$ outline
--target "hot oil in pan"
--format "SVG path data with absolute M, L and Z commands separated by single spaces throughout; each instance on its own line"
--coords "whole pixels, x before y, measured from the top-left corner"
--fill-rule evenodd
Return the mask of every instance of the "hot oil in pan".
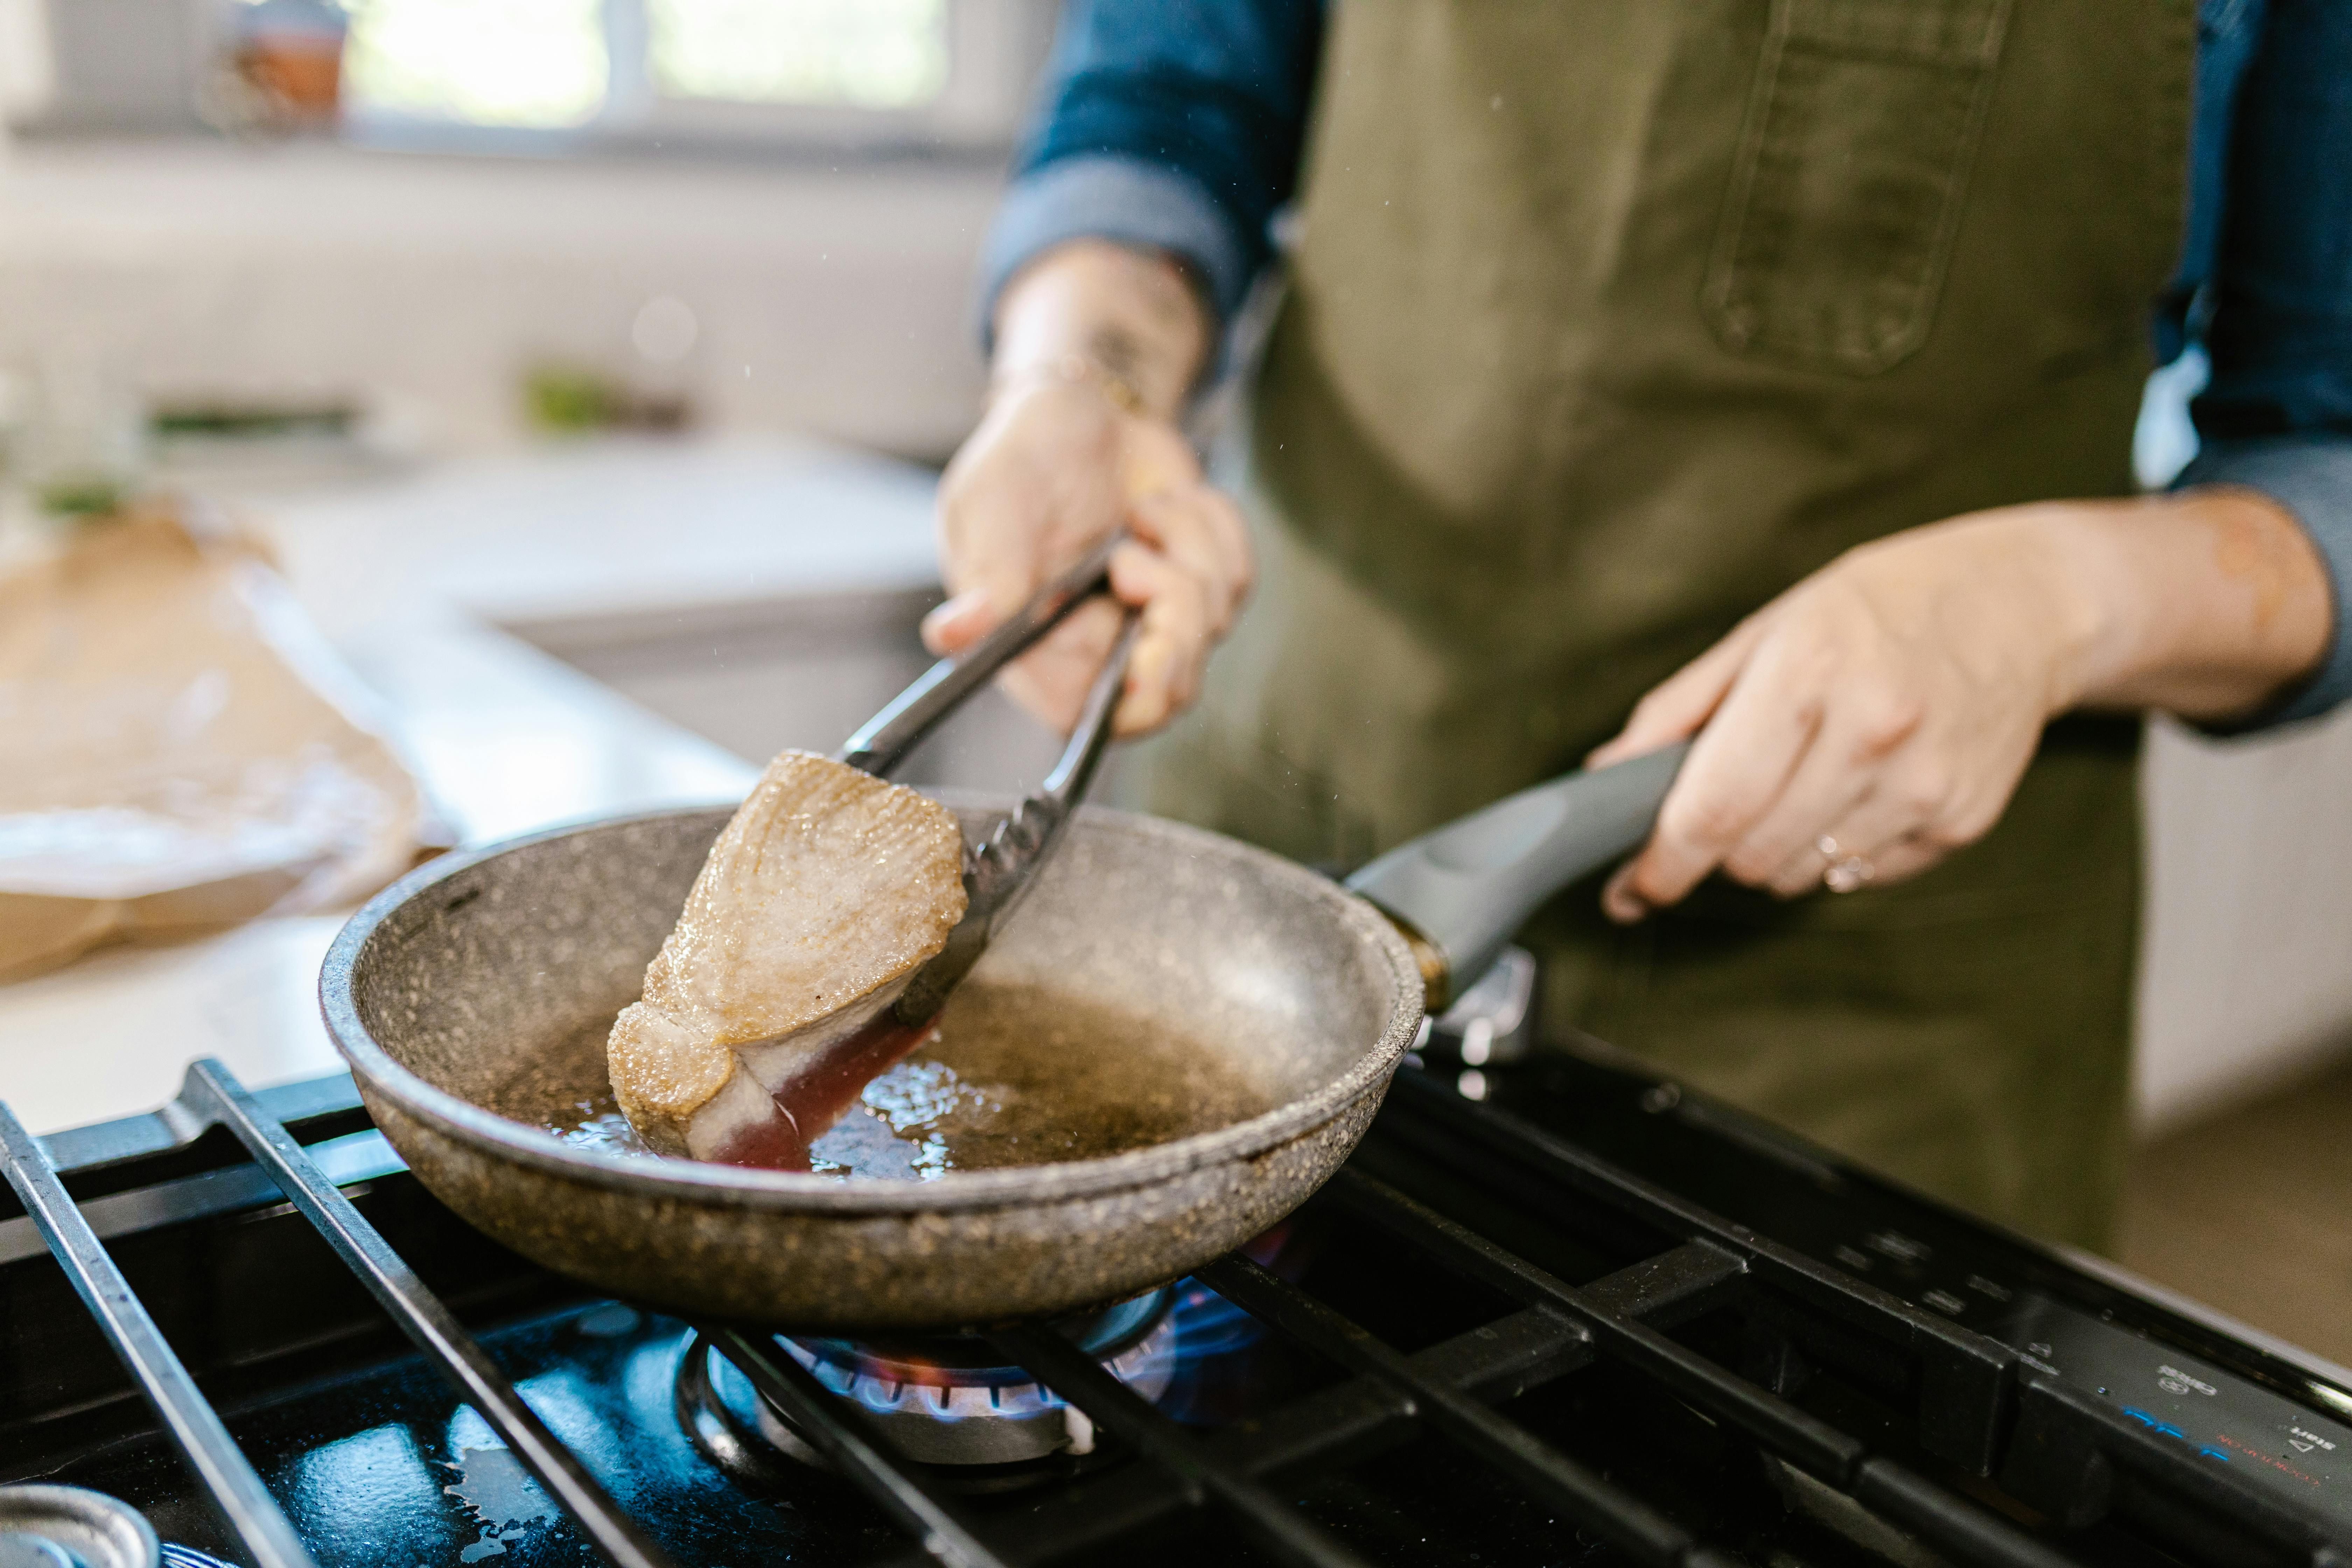
M 959 989 L 933 1036 L 866 1086 L 858 1103 L 812 1146 L 812 1169 L 845 1177 L 933 1179 L 950 1171 L 1040 1164 L 1108 1155 L 1231 1125 L 1274 1108 L 1279 1097 L 1222 1052 L 1140 1016 L 1046 988 L 972 982 Z M 494 1097 L 501 1113 L 546 1128 L 577 1147 L 658 1158 L 638 1143 L 613 1098 L 604 1065 L 605 1025 L 598 1025 L 546 1050 Z

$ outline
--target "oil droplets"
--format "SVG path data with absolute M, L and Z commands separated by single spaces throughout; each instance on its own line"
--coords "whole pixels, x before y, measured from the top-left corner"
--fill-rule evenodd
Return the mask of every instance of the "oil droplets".
M 865 1086 L 858 1106 L 811 1146 L 811 1168 L 818 1173 L 887 1179 L 934 1180 L 956 1166 L 949 1133 L 953 1126 L 978 1123 L 1003 1108 L 1003 1098 L 1013 1091 L 1000 1086 L 992 1089 L 969 1083 L 946 1063 L 925 1058 L 903 1060 Z

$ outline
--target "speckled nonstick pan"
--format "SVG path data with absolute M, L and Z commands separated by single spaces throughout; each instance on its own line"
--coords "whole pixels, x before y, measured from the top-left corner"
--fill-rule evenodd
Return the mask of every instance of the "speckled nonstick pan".
M 1423 1014 L 1423 981 L 1407 944 L 1373 907 L 1302 868 L 1231 839 L 1162 821 L 1089 807 L 975 975 L 1036 983 L 1176 1025 L 1176 1032 L 1248 1067 L 1279 1091 L 1279 1108 L 1242 1123 L 1108 1158 L 950 1174 L 932 1182 L 865 1181 L 593 1153 L 496 1112 L 497 1090 L 547 1046 L 602 1023 L 633 999 L 729 811 L 675 812 L 557 830 L 436 862 L 386 889 L 356 915 L 331 948 L 320 977 L 324 1016 L 377 1124 L 428 1189 L 469 1222 L 528 1258 L 615 1294 L 685 1312 L 836 1331 L 943 1328 L 1059 1312 L 1165 1282 L 1243 1243 L 1296 1207 L 1346 1159 L 1370 1120 Z M 957 799 L 969 839 L 1010 804 Z

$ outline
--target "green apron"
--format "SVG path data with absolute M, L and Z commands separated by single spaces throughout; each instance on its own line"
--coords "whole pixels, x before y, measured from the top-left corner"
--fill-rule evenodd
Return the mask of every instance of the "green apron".
M 1346 865 L 1514 789 L 1567 770 L 1621 725 L 1636 699 L 1772 595 L 1857 542 L 1968 510 L 2032 500 L 2127 493 L 2149 308 L 2178 253 L 2194 40 L 2191 0 L 1591 0 L 1543 5 L 1384 0 L 1334 7 L 1289 288 L 1255 395 L 1239 486 L 1263 552 L 1260 595 L 1212 668 L 1202 709 L 1153 750 L 1148 803 L 1309 860 Z M 1600 918 L 1591 885 L 1564 895 L 1527 933 L 1547 963 L 1546 1022 L 1641 1051 L 1675 1074 L 1953 1202 L 2048 1237 L 2098 1246 L 2108 1234 L 2124 1144 L 2138 871 L 2136 723 L 2074 720 L 2054 725 L 2000 826 L 1913 883 L 1783 904 L 1720 881 L 1630 931 Z

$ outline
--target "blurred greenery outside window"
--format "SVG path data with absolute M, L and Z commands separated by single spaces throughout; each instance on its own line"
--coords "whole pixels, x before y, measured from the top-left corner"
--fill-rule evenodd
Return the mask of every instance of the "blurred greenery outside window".
M 945 0 L 648 0 L 648 52 L 655 87 L 665 96 L 746 102 L 833 103 L 873 109 L 912 109 L 935 100 L 945 88 L 950 65 Z
M 651 100 L 881 110 L 918 110 L 936 101 L 947 88 L 950 67 L 948 0 L 349 0 L 350 31 L 343 65 L 346 102 L 354 109 L 488 126 L 559 129 L 584 126 Z

